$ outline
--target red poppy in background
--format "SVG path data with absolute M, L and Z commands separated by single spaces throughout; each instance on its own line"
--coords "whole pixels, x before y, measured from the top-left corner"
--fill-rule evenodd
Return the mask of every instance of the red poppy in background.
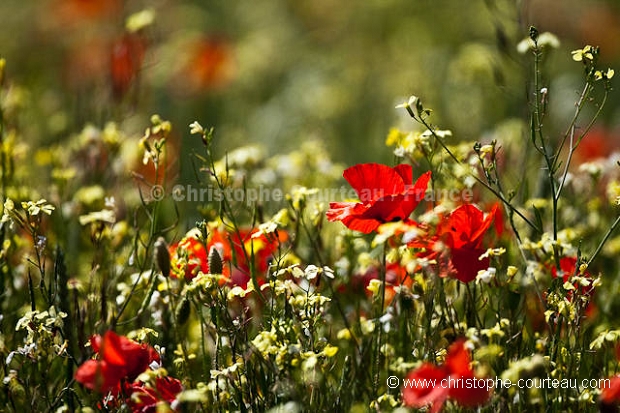
M 486 215 L 476 206 L 467 203 L 458 207 L 447 216 L 443 217 L 437 227 L 435 234 L 427 238 L 423 237 L 415 239 L 408 243 L 409 247 L 421 249 L 417 257 L 437 261 L 438 273 L 441 277 L 451 276 L 467 284 L 475 279 L 479 271 L 487 269 L 489 265 L 489 258 L 480 259 L 478 258 L 487 250 L 482 245 L 483 237 L 494 222 L 496 223 L 496 231 L 500 233 L 501 223 L 496 222 L 502 218 L 499 218 L 499 205 L 494 205 L 490 212 Z
M 126 33 L 121 38 L 114 42 L 111 48 L 110 59 L 110 75 L 112 86 L 113 97 L 120 100 L 127 92 L 138 76 L 140 70 L 141 70 L 146 50 L 146 42 L 143 36 L 138 33 Z
M 564 283 L 569 282 L 574 275 L 579 275 L 586 278 L 591 279 L 591 274 L 587 271 L 581 274 L 579 272 L 577 257 L 562 257 L 560 260 L 560 270 L 559 275 L 557 269 L 554 265 L 551 269 L 552 277 L 555 278 L 561 276 Z M 589 298 L 585 312 L 586 317 L 590 319 L 596 316 L 598 311 L 597 307 L 593 299 L 595 288 L 590 285 L 584 286 L 576 282 L 573 284 L 576 290 L 583 296 L 588 296 Z M 567 291 L 566 293 L 567 299 L 571 300 L 575 291 Z
M 208 89 L 220 87 L 227 83 L 231 77 L 232 64 L 233 60 L 231 47 L 227 41 L 220 37 L 213 36 L 202 39 L 194 46 L 193 56 L 189 64 L 189 73 L 191 77 L 191 81 L 200 89 Z
M 193 236 L 189 235 L 170 247 L 172 276 L 183 276 L 188 281 L 192 279 L 200 272 L 209 273 L 208 253 L 213 247 L 217 250 L 223 262 L 223 275 L 228 278 L 230 284 L 246 288 L 251 277 L 250 273 L 252 269 L 260 275 L 259 282 L 264 281 L 262 276 L 267 273 L 271 257 L 275 254 L 282 243 L 288 241 L 288 234 L 282 230 L 277 233 L 266 235 L 255 230 L 242 230 L 238 232 L 228 233 L 216 229 L 210 232 L 206 246 Z M 222 279 L 222 284 L 226 281 Z
M 605 384 L 603 388 L 601 388 L 601 392 L 599 400 L 601 412 L 618 412 L 620 403 L 620 376 L 614 376 L 609 379 L 609 385 Z
M 171 274 L 173 278 L 182 276 L 188 281 L 194 278 L 199 272 L 208 273 L 209 271 L 207 247 L 198 239 L 191 236 L 186 236 L 180 241 L 170 246 L 169 251 L 171 259 Z
M 440 411 L 446 400 L 451 400 L 464 407 L 474 407 L 484 404 L 490 397 L 490 392 L 487 388 L 484 380 L 476 377 L 471 367 L 471 361 L 469 353 L 465 346 L 465 340 L 460 339 L 449 347 L 445 362 L 441 367 L 430 363 L 424 363 L 408 375 L 402 390 L 404 404 L 418 409 L 430 404 L 432 413 Z
M 126 379 L 132 381 L 140 374 L 149 368 L 150 363 L 154 361 L 160 362 L 159 354 L 151 347 L 146 344 L 141 344 L 122 336 L 118 335 L 112 331 L 107 331 L 103 337 L 96 335 L 90 338 L 91 345 L 95 353 L 99 356 L 99 360 L 88 360 L 77 369 L 75 379 L 87 388 L 104 393 L 111 391 L 117 392 L 120 388 L 121 380 Z
M 397 262 L 386 264 L 385 285 L 385 307 L 389 306 L 397 293 L 397 287 L 406 287 L 411 289 L 414 280 L 405 267 Z M 371 281 L 381 279 L 380 269 L 375 266 L 372 266 L 362 273 L 358 273 L 353 276 L 350 283 L 341 286 L 340 292 L 350 291 L 362 293 L 371 296 L 372 292 L 368 290 Z
M 486 216 L 479 208 L 471 204 L 466 204 L 455 209 L 439 227 L 438 232 L 439 237 L 450 250 L 450 260 L 456 272 L 455 278 L 466 283 L 475 279 L 479 271 L 487 269 L 489 265 L 489 258 L 480 259 L 478 258 L 487 250 L 482 245 L 483 236 L 495 221 L 498 205 L 494 206 Z
M 121 0 L 55 0 L 49 5 L 49 9 L 60 27 L 62 26 L 82 24 L 92 24 L 92 21 L 112 17 L 118 15 L 122 10 L 122 4 Z
M 175 401 L 176 397 L 183 389 L 181 382 L 178 379 L 170 377 L 157 377 L 155 383 L 155 388 L 142 382 L 136 382 L 127 384 L 124 390 L 127 396 L 126 401 L 132 412 L 147 413 L 156 413 L 162 402 L 171 403 Z
M 229 241 L 233 244 L 234 256 L 232 261 L 235 265 L 231 265 L 231 284 L 246 288 L 251 278 L 251 273 L 252 269 L 258 274 L 257 281 L 261 285 L 266 282 L 264 275 L 268 273 L 269 267 L 274 254 L 280 249 L 282 244 L 288 240 L 288 234 L 284 231 L 277 231 L 277 233 L 264 234 L 255 229 L 250 231 L 246 230 L 229 236 Z
M 361 202 L 332 202 L 326 215 L 329 221 L 340 221 L 350 229 L 365 233 L 369 233 L 376 230 L 381 224 L 406 219 L 410 215 L 424 197 L 431 175 L 430 171 L 425 173 L 413 184 L 413 169 L 410 165 L 400 164 L 393 168 L 388 166 L 374 163 L 356 165 L 345 170 L 343 175 L 356 192 Z
M 205 35 L 190 43 L 182 49 L 179 58 L 181 62 L 179 70 L 175 71 L 171 80 L 172 92 L 187 95 L 199 95 L 207 91 L 223 89 L 233 81 L 236 73 L 236 65 L 233 44 L 222 35 Z
M 553 266 L 551 270 L 553 278 L 558 278 L 556 277 L 561 276 L 564 282 L 570 281 L 570 278 L 574 276 L 579 274 L 579 270 L 577 267 L 578 262 L 576 257 L 561 257 L 560 260 L 560 270 L 559 275 L 556 266 Z M 586 278 L 590 278 L 590 275 L 587 271 L 583 274 Z
M 601 392 L 599 400 L 599 412 L 618 412 L 620 405 L 620 375 L 617 375 L 600 382 L 601 388 Z M 620 361 L 620 344 L 616 344 L 615 351 L 616 359 Z

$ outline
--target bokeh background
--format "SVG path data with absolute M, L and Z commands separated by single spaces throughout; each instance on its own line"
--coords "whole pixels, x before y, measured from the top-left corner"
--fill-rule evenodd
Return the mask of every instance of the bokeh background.
M 527 35 L 529 25 L 536 25 L 540 32 L 551 31 L 561 39 L 561 46 L 544 60 L 552 88 L 558 125 L 572 109 L 582 78 L 581 67 L 570 60 L 570 51 L 588 44 L 601 46 L 603 63 L 620 69 L 620 5 L 617 1 L 545 0 L 516 1 L 498 0 L 376 0 L 354 1 L 318 0 L 207 0 L 146 1 L 118 0 L 3 0 L 0 4 L 0 55 L 7 60 L 7 78 L 12 82 L 15 104 L 21 106 L 22 135 L 32 147 L 58 144 L 90 123 L 100 127 L 113 120 L 125 133 L 141 134 L 155 112 L 175 125 L 169 145 L 174 148 L 178 161 L 172 166 L 178 179 L 191 179 L 192 169 L 188 156 L 201 142 L 190 135 L 188 125 L 195 120 L 216 128 L 216 148 L 220 154 L 239 146 L 258 142 L 269 155 L 295 149 L 308 140 L 321 140 L 332 159 L 347 165 L 359 162 L 391 162 L 392 156 L 384 141 L 390 126 L 412 127 L 410 119 L 393 107 L 414 93 L 434 110 L 433 121 L 443 129 L 451 129 L 456 139 L 481 140 L 503 122 L 527 115 L 527 95 L 532 56 L 518 54 L 515 45 Z M 605 142 L 613 146 L 618 137 L 620 99 L 616 93 L 600 120 Z

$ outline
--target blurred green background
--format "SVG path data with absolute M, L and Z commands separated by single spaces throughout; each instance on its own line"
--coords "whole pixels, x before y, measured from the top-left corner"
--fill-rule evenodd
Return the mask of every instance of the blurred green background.
M 323 141 L 332 158 L 347 165 L 359 162 L 390 162 L 392 155 L 383 143 L 390 126 L 412 127 L 409 119 L 393 107 L 415 93 L 434 111 L 433 121 L 443 129 L 452 129 L 456 139 L 480 140 L 502 120 L 527 115 L 527 89 L 532 57 L 516 53 L 516 44 L 527 35 L 529 24 L 558 35 L 562 43 L 559 51 L 552 52 L 549 76 L 557 87 L 558 119 L 565 119 L 561 107 L 571 108 L 582 78 L 581 67 L 570 60 L 570 51 L 586 44 L 601 45 L 603 62 L 620 69 L 620 7 L 618 1 L 394 0 L 341 1 L 331 0 L 262 0 L 254 2 L 237 0 L 178 1 L 66 0 L 0 1 L 0 55 L 7 59 L 7 80 L 21 87 L 23 137 L 33 145 L 58 143 L 90 122 L 101 127 L 108 121 L 116 121 L 126 133 L 141 134 L 154 112 L 171 121 L 176 129 L 171 144 L 176 148 L 182 177 L 193 174 L 186 154 L 201 143 L 189 134 L 188 125 L 195 120 L 215 128 L 219 153 L 251 142 L 264 145 L 269 155 L 295 149 L 305 140 L 316 139 Z M 616 94 L 604 114 L 603 123 L 609 131 L 617 130 L 620 100 Z

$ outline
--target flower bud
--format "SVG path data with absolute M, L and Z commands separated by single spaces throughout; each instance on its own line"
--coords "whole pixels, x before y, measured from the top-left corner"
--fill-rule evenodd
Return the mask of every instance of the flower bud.
M 210 251 L 209 250 L 208 261 L 209 273 L 214 274 L 222 274 L 223 270 L 223 263 L 222 258 L 216 248 L 212 247 Z
M 184 325 L 187 321 L 189 317 L 191 308 L 190 305 L 190 300 L 186 295 L 178 304 L 175 310 L 175 318 L 178 325 Z
M 159 269 L 164 276 L 168 277 L 170 273 L 170 256 L 169 252 L 168 247 L 163 237 L 159 237 L 154 245 L 154 254 L 155 260 Z

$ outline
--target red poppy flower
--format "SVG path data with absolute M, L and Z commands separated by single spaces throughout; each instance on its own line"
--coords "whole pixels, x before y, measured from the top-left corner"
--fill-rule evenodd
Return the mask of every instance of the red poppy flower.
M 230 280 L 230 284 L 246 288 L 248 283 L 251 278 L 250 271 L 255 271 L 259 274 L 265 274 L 268 270 L 270 259 L 280 246 L 284 242 L 289 238 L 285 231 L 280 231 L 276 234 L 258 234 L 256 230 L 242 230 L 231 234 L 215 229 L 210 232 L 206 247 L 194 237 L 188 236 L 170 247 L 171 263 L 171 273 L 173 277 L 181 275 L 187 280 L 194 278 L 199 272 L 209 273 L 208 252 L 214 247 L 218 252 L 223 262 L 223 275 Z M 253 260 L 252 267 L 248 260 Z
M 181 49 L 181 53 L 178 60 L 181 62 L 178 70 L 173 73 L 171 80 L 172 93 L 186 95 L 202 94 L 206 91 L 215 91 L 223 89 L 234 80 L 236 73 L 236 65 L 233 46 L 230 41 L 221 35 L 206 35 L 197 39 Z
M 599 399 L 600 407 L 599 411 L 604 412 L 618 412 L 620 404 L 620 374 L 601 382 L 601 394 Z M 615 350 L 616 358 L 620 361 L 620 344 L 617 344 Z
M 407 269 L 398 262 L 387 263 L 386 267 L 385 282 L 385 306 L 388 307 L 396 295 L 396 288 L 403 286 L 411 288 L 413 284 L 413 278 L 407 271 Z M 364 293 L 371 297 L 372 292 L 368 290 L 371 281 L 380 279 L 380 275 L 379 268 L 373 266 L 369 268 L 363 273 L 359 273 L 353 276 L 351 283 L 341 286 L 340 292 L 352 291 L 354 292 L 359 290 L 360 293 Z
M 356 192 L 361 202 L 332 202 L 326 215 L 329 221 L 340 221 L 350 229 L 365 233 L 369 233 L 377 229 L 381 224 L 405 219 L 410 215 L 424 196 L 431 176 L 430 172 L 423 173 L 413 185 L 413 170 L 410 165 L 400 164 L 393 168 L 388 166 L 374 163 L 356 165 L 345 170 L 343 175 Z
M 452 276 L 462 282 L 468 283 L 475 279 L 479 271 L 487 269 L 489 265 L 488 257 L 480 261 L 479 257 L 486 251 L 482 246 L 483 237 L 495 220 L 496 232 L 501 232 L 501 225 L 498 205 L 494 205 L 491 211 L 486 217 L 480 209 L 470 204 L 465 204 L 455 209 L 448 215 L 442 218 L 433 235 L 425 235 L 408 242 L 408 246 L 419 250 L 417 257 L 436 261 L 437 271 L 440 277 Z
M 558 278 L 556 277 L 561 276 L 564 282 L 568 282 L 573 275 L 578 275 L 578 269 L 576 268 L 577 262 L 577 257 L 562 257 L 560 260 L 560 270 L 559 274 L 557 269 L 554 265 L 551 270 L 553 278 Z M 584 276 L 589 277 L 588 272 Z
M 126 401 L 132 412 L 137 413 L 156 413 L 162 402 L 170 404 L 175 400 L 177 395 L 183 390 L 182 384 L 178 379 L 170 377 L 157 377 L 155 383 L 155 387 L 140 382 L 136 382 L 129 384 L 125 387 Z
M 608 382 L 602 382 L 606 384 L 601 390 L 600 400 L 599 398 L 601 412 L 617 412 L 620 404 L 620 376 L 615 376 L 610 378 Z
M 208 256 L 207 249 L 204 244 L 197 239 L 191 236 L 187 236 L 177 243 L 173 244 L 169 247 L 169 251 L 171 259 L 171 274 L 174 279 L 179 276 L 183 276 L 188 281 L 194 278 L 200 272 L 209 273 L 208 260 Z
M 246 288 L 248 283 L 251 279 L 251 271 L 256 271 L 258 282 L 262 285 L 265 281 L 264 276 L 268 271 L 271 260 L 273 256 L 281 246 L 281 244 L 288 240 L 288 234 L 284 231 L 268 234 L 259 233 L 255 228 L 254 230 L 241 230 L 237 233 L 229 234 L 219 234 L 220 239 L 226 237 L 225 248 L 227 252 L 223 259 L 229 264 L 227 270 L 230 275 L 230 284 Z
M 92 24 L 94 21 L 115 16 L 122 10 L 122 2 L 119 0 L 57 0 L 50 3 L 50 10 L 55 19 L 60 27 L 63 27 L 81 24 Z
M 580 275 L 577 267 L 578 262 L 576 257 L 562 257 L 560 260 L 560 269 L 559 274 L 555 265 L 551 269 L 552 277 L 555 278 L 561 276 L 564 283 L 569 282 L 574 275 L 579 275 L 586 278 L 591 278 L 591 275 L 587 271 Z M 582 296 L 589 296 L 590 299 L 585 310 L 586 317 L 591 319 L 597 315 L 597 308 L 592 298 L 595 291 L 594 287 L 579 285 L 579 283 L 575 283 L 574 286 Z M 574 291 L 567 291 L 567 299 L 572 300 Z
M 439 224 L 436 237 L 432 243 L 429 253 L 437 253 L 435 246 L 440 242 L 449 250 L 449 264 L 453 269 L 454 277 L 462 282 L 467 283 L 475 279 L 479 271 L 487 269 L 489 265 L 489 258 L 478 259 L 486 250 L 482 245 L 483 237 L 497 217 L 498 205 L 494 205 L 490 213 L 485 216 L 481 210 L 472 204 L 465 204 L 457 208 Z
M 203 90 L 220 87 L 228 83 L 231 79 L 233 67 L 233 58 L 231 45 L 221 37 L 214 36 L 202 39 L 194 46 L 193 55 L 187 73 L 191 77 L 190 81 L 198 88 Z
M 141 68 L 146 50 L 146 40 L 139 34 L 133 34 L 127 33 L 113 44 L 110 56 L 110 73 L 112 85 L 112 91 L 115 98 L 119 99 L 123 97 L 129 89 L 133 81 L 136 79 Z
M 151 362 L 155 361 L 159 362 L 159 356 L 155 350 L 146 344 L 140 344 L 123 336 L 119 336 L 112 331 L 107 331 L 103 337 L 97 335 L 90 338 L 91 345 L 95 353 L 99 355 L 99 360 L 88 360 L 77 369 L 75 379 L 89 389 L 105 393 L 119 389 L 121 380 L 125 379 L 132 381 L 140 374 L 148 369 Z
M 122 369 L 119 369 L 116 365 L 108 363 L 104 360 L 86 360 L 77 370 L 75 374 L 76 381 L 80 383 L 90 390 L 94 390 L 105 394 L 111 391 L 118 392 L 120 383 L 123 376 Z
M 431 405 L 431 412 L 435 413 L 440 411 L 446 400 L 452 400 L 463 407 L 475 407 L 485 403 L 491 395 L 484 380 L 476 377 L 471 367 L 471 360 L 464 340 L 460 340 L 450 345 L 445 363 L 439 367 L 429 363 L 425 363 L 410 373 L 404 382 L 403 393 L 403 400 L 405 405 L 418 408 Z

